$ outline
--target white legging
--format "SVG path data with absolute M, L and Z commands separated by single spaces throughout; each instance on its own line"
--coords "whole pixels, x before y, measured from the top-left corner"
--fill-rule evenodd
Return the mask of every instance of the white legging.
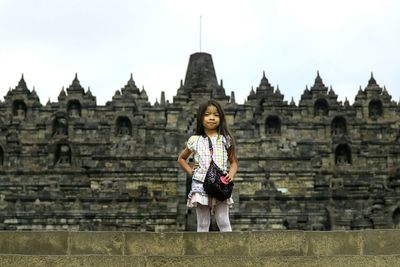
M 221 232 L 230 232 L 232 231 L 229 218 L 229 206 L 225 203 L 219 203 L 215 208 L 215 216 L 217 224 Z M 197 220 L 197 232 L 208 232 L 209 230 L 211 217 L 210 214 L 210 208 L 211 207 L 198 204 L 196 208 Z

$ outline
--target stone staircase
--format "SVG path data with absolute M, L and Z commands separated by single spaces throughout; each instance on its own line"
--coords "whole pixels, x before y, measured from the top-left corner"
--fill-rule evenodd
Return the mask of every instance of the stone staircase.
M 217 232 L 203 233 L 184 232 L 168 233 L 128 232 L 74 232 L 70 231 L 48 232 L 14 232 L 6 231 L 0 232 L 0 266 L 41 266 L 163 266 L 303 266 L 331 266 L 350 267 L 361 266 L 365 267 L 386 266 L 400 266 L 400 230 L 364 230 L 357 231 L 306 232 L 302 231 L 265 231 L 221 233 Z

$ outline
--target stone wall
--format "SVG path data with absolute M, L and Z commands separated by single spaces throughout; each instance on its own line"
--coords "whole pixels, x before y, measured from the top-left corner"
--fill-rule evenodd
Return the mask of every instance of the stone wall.
M 200 102 L 210 98 L 218 99 L 224 107 L 228 123 L 236 138 L 239 165 L 234 194 L 235 206 L 231 213 L 231 219 L 234 230 L 290 229 L 319 230 L 381 228 L 398 228 L 400 223 L 400 154 L 400 106 L 391 97 L 386 89 L 379 86 L 372 75 L 366 88 L 360 89 L 353 104 L 339 102 L 333 88 L 327 88 L 318 73 L 313 87 L 305 89 L 298 104 L 285 101 L 279 89 L 272 87 L 264 74 L 258 87 L 251 91 L 245 104 L 236 104 L 233 91 L 228 97 L 222 83 L 218 84 L 211 56 L 203 52 L 191 55 L 185 80 L 170 104 L 161 91 L 160 102 L 150 105 L 145 89 L 139 90 L 132 77 L 104 106 L 97 105 L 95 97 L 81 86 L 77 76 L 66 90 L 62 89 L 57 102 L 42 105 L 35 91 L 28 89 L 23 77 L 15 88 L 9 91 L 0 104 L 0 229 L 7 230 L 107 230 L 178 231 L 195 229 L 195 213 L 185 206 L 190 179 L 176 164 L 177 156 L 196 127 L 195 113 Z

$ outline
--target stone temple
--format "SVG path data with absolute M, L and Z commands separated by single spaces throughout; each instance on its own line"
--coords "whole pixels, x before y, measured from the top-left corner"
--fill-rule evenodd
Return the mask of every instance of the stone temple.
M 400 104 L 392 100 L 386 88 L 381 88 L 372 75 L 365 89 L 360 88 L 353 104 L 339 102 L 333 88 L 327 88 L 318 73 L 313 87 L 304 89 L 298 105 L 292 101 L 288 103 L 278 88 L 271 86 L 264 73 L 256 90 L 251 90 L 244 104 L 236 104 L 234 93 L 227 95 L 222 83 L 218 83 L 211 55 L 204 53 L 191 54 L 185 78 L 170 104 L 162 91 L 160 102 L 150 105 L 145 89 L 139 90 L 132 77 L 104 106 L 97 105 L 95 96 L 81 86 L 77 76 L 67 89 L 60 92 L 57 101 L 42 105 L 34 89 L 30 90 L 22 77 L 17 86 L 8 92 L 0 106 L 0 230 L 95 230 L 182 231 L 195 229 L 195 212 L 186 208 L 186 198 L 191 180 L 178 166 L 176 158 L 195 128 L 195 113 L 199 103 L 211 97 L 221 102 L 225 109 L 228 123 L 236 138 L 239 165 L 234 194 L 235 206 L 231 211 L 231 222 L 234 230 L 292 229 L 311 230 L 336 230 L 400 228 Z

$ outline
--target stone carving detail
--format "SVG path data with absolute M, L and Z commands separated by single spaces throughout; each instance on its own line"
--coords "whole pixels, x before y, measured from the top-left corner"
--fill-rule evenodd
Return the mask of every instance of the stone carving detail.
M 1 194 L 0 195 L 0 210 L 3 210 L 7 208 L 8 207 L 8 203 L 9 202 L 5 201 L 5 195 Z M 2 222 L 1 218 L 0 220 L 0 224 Z
M 388 187 L 392 190 L 396 192 L 400 192 L 400 167 L 396 167 L 398 168 L 393 168 L 390 172 L 388 180 L 389 180 Z
M 314 116 L 324 116 L 328 115 L 328 104 L 326 100 L 324 99 L 319 99 L 315 102 L 314 109 Z
M 13 105 L 13 115 L 19 118 L 24 119 L 26 116 L 27 108 L 24 102 L 19 100 L 16 100 Z
M 338 165 L 342 165 L 351 164 L 352 162 L 351 155 L 351 151 L 350 147 L 346 144 L 341 144 L 336 148 L 335 155 L 335 163 Z
M 53 135 L 68 135 L 68 133 L 67 120 L 63 117 L 57 117 L 54 122 L 53 125 Z
M 383 109 L 381 101 L 377 100 L 372 100 L 369 105 L 369 117 L 381 117 L 383 114 Z
M 71 164 L 71 150 L 68 144 L 61 144 L 57 146 L 56 154 L 55 155 L 55 159 L 56 165 L 63 166 L 67 166 Z
M 344 184 L 343 185 L 343 180 L 342 178 L 338 178 L 334 177 L 333 179 L 332 177 L 330 184 L 330 188 L 335 189 L 343 188 Z
M 77 118 L 81 116 L 81 106 L 79 102 L 75 100 L 73 100 L 68 103 L 68 115 L 73 118 Z
M 333 119 L 331 129 L 331 134 L 334 135 L 343 135 L 347 134 L 347 130 L 346 121 L 343 117 L 339 116 Z
M 2 147 L 0 145 L 0 166 L 3 166 L 4 162 L 4 151 Z
M 117 120 L 117 135 L 120 136 L 128 135 L 132 135 L 132 128 L 130 120 L 126 117 L 119 117 Z
M 396 229 L 400 229 L 400 208 L 397 208 L 394 212 L 392 217 L 393 223 L 393 228 Z
M 278 117 L 276 116 L 269 116 L 266 120 L 266 126 L 265 124 L 266 130 L 266 135 L 279 135 L 281 132 L 281 123 Z

